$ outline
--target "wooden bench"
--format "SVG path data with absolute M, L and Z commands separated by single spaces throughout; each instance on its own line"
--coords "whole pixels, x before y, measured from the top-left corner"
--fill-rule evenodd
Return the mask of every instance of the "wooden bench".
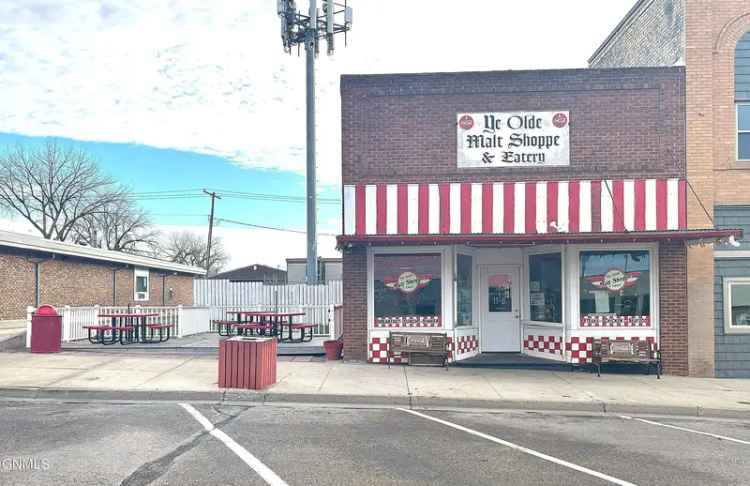
M 594 339 L 592 354 L 592 361 L 597 371 L 597 376 L 601 376 L 601 365 L 607 363 L 641 364 L 647 366 L 647 373 L 650 373 L 651 367 L 655 368 L 658 380 L 662 372 L 662 365 L 659 351 L 655 349 L 654 343 L 643 340 L 615 340 L 605 337 Z
M 390 367 L 392 357 L 399 353 L 408 355 L 410 365 L 441 365 L 448 369 L 448 356 L 449 356 L 447 335 L 443 333 L 425 332 L 412 332 L 390 331 L 388 341 L 388 352 L 387 356 L 388 366 Z

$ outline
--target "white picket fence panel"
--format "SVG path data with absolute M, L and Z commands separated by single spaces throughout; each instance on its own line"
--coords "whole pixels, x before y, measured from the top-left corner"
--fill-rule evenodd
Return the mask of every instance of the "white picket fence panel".
M 129 312 L 148 313 L 155 313 L 159 315 L 145 318 L 147 323 L 174 324 L 174 335 L 181 337 L 210 331 L 209 307 L 193 306 L 96 306 L 64 306 L 57 309 L 62 317 L 62 342 L 68 342 L 85 339 L 88 335 L 88 331 L 82 327 L 91 324 L 107 325 L 111 323 L 111 319 L 106 317 L 98 317 L 102 314 L 112 314 Z M 31 319 L 34 309 L 30 306 L 27 310 L 27 347 L 30 347 L 31 331 Z
M 296 284 L 276 285 L 269 285 L 258 282 L 233 282 L 226 280 L 203 279 L 194 281 L 194 304 L 210 307 L 210 320 L 221 320 L 234 317 L 227 315 L 227 311 L 250 310 L 268 310 L 280 312 L 305 312 L 305 317 L 298 320 L 315 324 L 314 334 L 320 336 L 331 336 L 335 333 L 334 322 L 334 306 L 343 304 L 342 281 L 333 281 L 317 285 Z

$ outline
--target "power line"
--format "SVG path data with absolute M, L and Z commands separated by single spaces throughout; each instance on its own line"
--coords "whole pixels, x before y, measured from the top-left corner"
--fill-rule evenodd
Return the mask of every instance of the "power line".
M 306 203 L 306 198 L 302 196 L 295 196 L 279 194 L 255 193 L 226 190 L 212 189 L 210 190 L 227 198 L 263 201 L 279 202 L 302 203 Z M 211 197 L 206 194 L 201 192 L 190 192 L 193 190 L 185 190 L 181 191 L 160 191 L 137 193 L 132 193 L 125 196 L 130 199 L 140 201 L 149 201 L 200 198 Z M 317 200 L 323 204 L 334 205 L 341 205 L 341 200 L 334 198 L 320 198 Z
M 306 234 L 306 231 L 293 229 L 262 225 L 244 222 L 223 218 L 215 218 L 215 221 L 228 223 L 251 227 L 276 231 L 287 232 L 299 234 Z M 326 236 L 339 236 L 332 233 L 318 233 L 319 235 Z

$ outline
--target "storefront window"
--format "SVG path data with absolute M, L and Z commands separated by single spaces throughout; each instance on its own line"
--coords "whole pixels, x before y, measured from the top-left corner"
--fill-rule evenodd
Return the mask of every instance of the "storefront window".
M 441 256 L 437 254 L 382 254 L 374 256 L 374 315 L 377 322 L 382 325 L 405 325 L 417 327 L 432 327 L 440 324 L 441 308 Z
M 472 324 L 472 273 L 473 259 L 470 255 L 457 254 L 457 284 L 456 288 L 457 295 L 456 299 L 457 305 L 457 317 L 456 326 L 467 326 Z
M 725 317 L 725 330 L 729 333 L 750 333 L 750 278 L 724 278 Z
M 633 251 L 581 251 L 580 256 L 580 314 L 582 326 L 650 326 L 650 259 L 649 252 L 645 250 Z
M 560 253 L 529 255 L 529 316 L 531 321 L 562 323 L 562 285 L 561 270 L 562 266 Z

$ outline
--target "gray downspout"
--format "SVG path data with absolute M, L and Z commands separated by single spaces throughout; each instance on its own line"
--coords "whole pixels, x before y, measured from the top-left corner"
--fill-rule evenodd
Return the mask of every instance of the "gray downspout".
M 34 303 L 35 301 L 34 307 L 37 308 L 40 306 L 40 299 L 41 301 L 40 292 L 40 261 L 34 262 L 35 282 L 35 298 Z

